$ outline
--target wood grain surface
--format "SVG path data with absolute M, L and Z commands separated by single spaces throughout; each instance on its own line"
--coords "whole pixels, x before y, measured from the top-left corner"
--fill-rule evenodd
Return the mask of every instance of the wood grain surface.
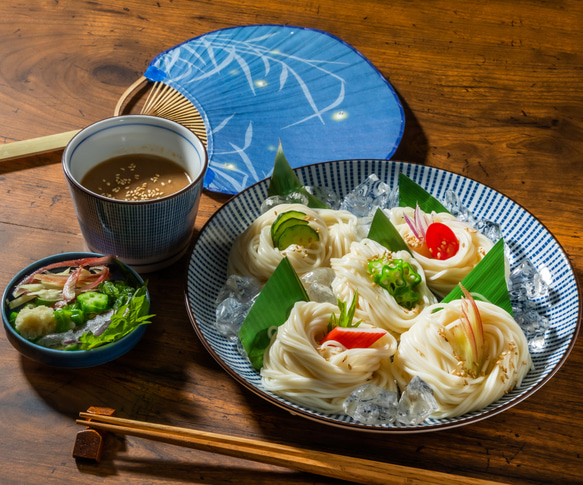
M 366 56 L 393 85 L 405 109 L 406 130 L 394 159 L 428 165 L 468 176 L 507 195 L 532 213 L 553 233 L 568 254 L 579 280 L 583 274 L 583 89 L 583 3 L 578 1 L 374 0 L 363 1 L 179 0 L 119 1 L 25 0 L 0 3 L 0 144 L 79 129 L 111 115 L 119 97 L 144 71 L 155 55 L 185 40 L 220 28 L 251 24 L 288 24 L 321 29 L 342 38 Z M 337 429 L 294 416 L 266 402 L 240 386 L 215 363 L 194 334 L 183 304 L 187 255 L 170 269 L 148 275 L 156 319 L 134 350 L 114 362 L 88 370 L 58 370 L 22 358 L 0 331 L 0 484 L 120 483 L 131 484 L 199 483 L 210 484 L 341 483 L 333 479 L 131 437 L 108 436 L 101 464 L 77 462 L 71 457 L 78 413 L 93 405 L 114 407 L 122 417 L 252 438 L 481 479 L 520 484 L 583 483 L 583 406 L 582 389 L 583 345 L 579 339 L 566 363 L 544 387 L 524 402 L 482 422 L 445 431 L 394 437 Z M 23 266 L 50 254 L 85 249 L 60 164 L 60 152 L 0 162 L 0 290 Z M 204 193 L 195 231 L 227 200 L 226 196 Z

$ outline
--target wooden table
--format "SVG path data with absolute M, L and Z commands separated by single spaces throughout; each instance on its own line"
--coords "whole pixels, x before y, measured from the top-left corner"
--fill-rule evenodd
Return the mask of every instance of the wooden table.
M 571 1 L 525 1 L 357 1 L 185 0 L 84 2 L 37 0 L 1 3 L 0 10 L 0 144 L 78 129 L 111 114 L 119 97 L 142 73 L 155 55 L 185 40 L 227 26 L 264 23 L 297 25 L 325 30 L 345 40 L 369 58 L 394 86 L 404 105 L 407 123 L 404 137 L 394 159 L 429 165 L 469 176 L 509 196 L 540 219 L 564 247 L 580 280 L 583 270 L 583 168 L 583 3 Z M 582 389 L 583 344 L 580 338 L 566 363 L 550 382 L 526 401 L 488 420 L 446 431 L 395 437 L 340 430 L 296 417 L 263 401 L 234 381 L 216 364 L 195 336 L 183 304 L 187 257 L 166 271 L 149 275 L 155 320 L 135 349 L 115 362 L 86 370 L 60 370 L 40 365 L 21 357 L 0 333 L 0 480 L 1 484 L 80 483 L 160 484 L 165 483 L 335 483 L 333 479 L 133 438 L 110 437 L 100 464 L 77 463 L 71 456 L 78 413 L 93 405 L 111 406 L 126 417 L 272 441 L 474 478 L 513 483 L 583 483 L 583 408 Z M 0 286 L 2 290 L 15 273 L 30 262 L 58 252 L 83 250 L 84 245 L 56 152 L 0 162 L 0 244 L 2 255 Z M 227 197 L 205 192 L 196 224 L 197 231 Z

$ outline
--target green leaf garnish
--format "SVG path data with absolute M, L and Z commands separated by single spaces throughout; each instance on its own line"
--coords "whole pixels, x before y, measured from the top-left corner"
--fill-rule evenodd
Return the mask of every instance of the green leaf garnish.
M 354 328 L 359 327 L 361 320 L 355 323 L 353 323 L 358 297 L 358 290 L 356 290 L 350 306 L 347 311 L 347 303 L 338 299 L 337 304 L 340 310 L 340 315 L 338 318 L 335 313 L 332 313 L 327 327 L 327 333 L 331 332 L 335 327 Z
M 271 340 L 270 338 L 272 329 L 285 323 L 294 304 L 299 301 L 309 301 L 309 297 L 298 276 L 287 258 L 283 258 L 265 285 L 246 317 L 239 332 L 239 337 L 253 367 L 258 370 L 262 367 L 264 353 Z
M 386 248 L 390 251 L 395 252 L 402 250 L 405 250 L 411 254 L 411 252 L 409 248 L 398 231 L 386 215 L 381 209 L 377 209 L 373 218 L 369 231 L 368 238 L 377 242 Z
M 88 350 L 117 341 L 127 335 L 136 328 L 141 325 L 150 323 L 149 319 L 156 315 L 144 315 L 148 310 L 149 304 L 146 295 L 146 283 L 134 292 L 132 296 L 127 303 L 119 307 L 112 316 L 110 324 L 105 331 L 96 337 L 92 332 L 86 332 L 80 337 L 81 345 L 81 350 Z
M 504 256 L 504 242 L 501 238 L 488 252 L 484 257 L 468 275 L 462 280 L 461 285 L 476 299 L 490 302 L 498 306 L 512 315 L 512 307 L 506 281 L 506 264 Z M 445 303 L 462 298 L 463 293 L 461 287 L 455 287 L 442 301 Z
M 424 213 L 431 214 L 433 210 L 437 213 L 449 213 L 449 211 L 445 208 L 441 202 L 403 173 L 399 173 L 399 207 L 410 207 L 415 208 L 417 204 Z
M 275 159 L 274 167 L 268 191 L 268 196 L 276 196 L 274 195 L 285 196 L 295 192 L 303 193 L 308 199 L 308 207 L 314 208 L 329 209 L 330 207 L 308 192 L 304 187 L 289 164 L 285 156 L 280 141 Z

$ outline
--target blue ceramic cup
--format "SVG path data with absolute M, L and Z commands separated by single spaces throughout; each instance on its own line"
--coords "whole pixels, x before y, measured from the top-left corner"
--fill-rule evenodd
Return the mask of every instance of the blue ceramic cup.
M 179 124 L 164 118 L 141 115 L 128 115 L 109 118 L 91 125 L 80 132 L 71 140 L 65 149 L 62 160 L 63 168 L 82 233 L 89 250 L 99 253 L 113 255 L 140 273 L 155 271 L 176 262 L 187 250 L 193 231 L 208 161 L 206 149 L 200 139 L 191 131 Z M 160 156 L 169 159 L 183 167 L 192 182 L 177 192 L 161 198 L 141 201 L 128 201 L 109 198 L 91 191 L 80 184 L 84 176 L 96 165 L 111 158 L 125 155 L 142 153 Z

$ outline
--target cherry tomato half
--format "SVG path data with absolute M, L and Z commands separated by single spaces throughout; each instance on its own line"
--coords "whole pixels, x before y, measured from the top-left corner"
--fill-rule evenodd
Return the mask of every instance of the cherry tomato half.
M 447 226 L 441 223 L 436 222 L 429 225 L 427 229 L 425 238 L 427 247 L 433 258 L 441 260 L 445 260 L 454 256 L 458 251 L 459 247 L 459 243 L 453 231 Z

